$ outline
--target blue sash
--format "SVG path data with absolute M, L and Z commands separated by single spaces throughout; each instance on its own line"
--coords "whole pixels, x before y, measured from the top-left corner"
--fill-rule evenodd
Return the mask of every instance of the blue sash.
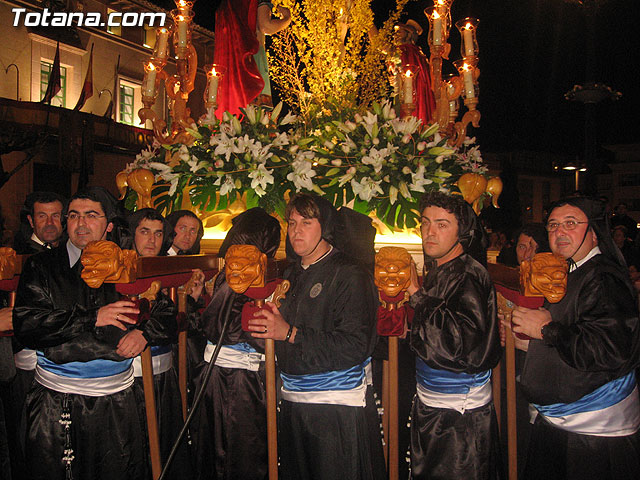
M 545 416 L 554 417 L 560 417 L 580 413 L 591 412 L 598 411 L 616 404 L 628 397 L 632 392 L 636 385 L 636 380 L 635 373 L 633 371 L 624 376 L 609 382 L 574 402 L 567 404 L 560 403 L 548 405 L 541 405 L 533 404 L 536 409 Z
M 171 345 L 162 345 L 160 346 L 152 346 L 151 349 L 152 356 L 158 356 L 164 354 L 169 353 L 173 350 Z
M 41 351 L 37 351 L 37 363 L 42 369 L 60 376 L 75 378 L 101 378 L 116 375 L 124 372 L 130 368 L 134 359 L 129 359 L 122 361 L 115 361 L 103 359 L 98 359 L 87 362 L 71 362 L 63 364 L 58 364 L 47 359 Z
M 295 375 L 280 373 L 283 383 L 283 388 L 293 392 L 311 392 L 337 390 L 351 390 L 360 386 L 365 381 L 365 368 L 372 358 L 367 358 L 362 364 L 338 371 L 331 371 L 314 374 Z
M 416 379 L 418 383 L 428 390 L 440 393 L 451 394 L 467 394 L 474 387 L 479 387 L 485 384 L 490 380 L 491 374 L 491 370 L 475 374 L 459 373 L 436 369 L 429 367 L 419 356 L 416 360 Z

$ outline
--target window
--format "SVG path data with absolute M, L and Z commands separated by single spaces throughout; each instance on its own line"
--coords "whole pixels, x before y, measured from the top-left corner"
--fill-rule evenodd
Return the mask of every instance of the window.
M 111 25 L 107 25 L 107 31 L 109 33 L 120 37 L 122 34 L 121 26 L 119 25 L 115 26 Z M 107 8 L 107 24 L 110 22 L 108 22 L 109 16 L 113 13 L 118 13 L 117 11 L 109 8 Z M 120 17 L 116 17 L 115 16 L 114 21 L 118 21 Z
M 120 122 L 130 125 L 134 125 L 134 88 L 121 82 L 120 85 L 119 111 L 120 115 Z
M 66 107 L 66 93 L 67 89 L 66 80 L 67 77 L 66 72 L 67 71 L 66 67 L 60 66 L 61 84 L 61 89 L 55 97 L 51 100 L 51 105 L 62 107 Z M 40 101 L 44 98 L 48 85 L 49 79 L 53 65 L 53 63 L 41 60 L 40 79 Z
M 143 31 L 143 46 L 152 49 L 155 47 L 156 41 L 156 27 L 144 26 Z

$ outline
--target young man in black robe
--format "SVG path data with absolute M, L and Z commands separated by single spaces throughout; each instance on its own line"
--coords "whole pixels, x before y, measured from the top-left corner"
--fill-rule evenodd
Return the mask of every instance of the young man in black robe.
M 149 313 L 153 321 L 146 322 L 144 326 L 130 330 L 127 334 L 128 340 L 137 350 L 151 344 L 152 364 L 161 459 L 163 463 L 167 460 L 176 439 L 184 424 L 182 416 L 182 406 L 177 375 L 173 360 L 172 346 L 177 344 L 177 325 L 176 320 L 177 308 L 171 299 L 161 290 L 153 302 Z M 144 208 L 127 215 L 128 236 L 121 241 L 121 249 L 134 249 L 140 257 L 155 256 L 164 256 L 171 245 L 174 230 L 166 219 L 153 208 Z M 186 442 L 182 442 L 165 477 L 170 480 L 191 476 L 190 461 Z M 145 418 L 145 407 L 141 356 L 134 357 L 133 368 L 135 381 L 134 390 L 137 396 L 141 416 Z M 195 282 L 202 286 L 202 278 Z
M 526 396 L 534 408 L 532 434 L 524 475 L 524 479 L 640 479 L 640 411 L 635 371 L 640 361 L 640 332 L 637 297 L 630 282 L 621 254 L 612 242 L 604 204 L 598 200 L 582 197 L 573 197 L 559 201 L 552 207 L 546 224 L 552 252 L 566 258 L 569 264 L 566 295 L 558 303 L 550 304 L 547 300 L 542 308 L 535 310 L 517 307 L 512 315 L 513 331 L 530 337 L 521 383 Z
M 329 202 L 319 197 L 299 194 L 291 199 L 286 210 L 288 250 L 295 262 L 283 275 L 292 284 L 280 309 L 267 302 L 268 309 L 261 310 L 249 324 L 255 338 L 273 338 L 283 383 L 279 419 L 280 472 L 283 479 L 381 479 L 386 477 L 380 437 L 373 438 L 370 428 L 377 420 L 373 400 L 373 392 L 367 381 L 371 355 L 377 339 L 376 326 L 377 292 L 371 274 L 338 247 L 348 236 L 342 228 L 339 213 Z
M 411 285 L 408 289 L 415 312 L 411 332 L 411 346 L 416 354 L 416 373 L 417 391 L 411 415 L 411 478 L 416 479 L 496 479 L 502 476 L 497 421 L 492 398 L 491 369 L 497 365 L 501 355 L 495 292 L 486 268 L 470 254 L 482 251 L 484 233 L 475 212 L 460 198 L 436 192 L 426 194 L 421 201 L 421 233 L 425 262 L 426 276 L 420 289 L 414 266 Z
M 129 325 L 136 322 L 129 317 L 140 312 L 131 301 L 120 300 L 114 284 L 104 284 L 98 288 L 90 288 L 81 277 L 82 265 L 79 256 L 90 241 L 106 239 L 117 221 L 116 198 L 100 187 L 90 187 L 73 195 L 66 211 L 68 241 L 58 247 L 30 257 L 23 268 L 14 309 L 14 329 L 17 339 L 26 346 L 37 350 L 37 364 L 34 384 L 26 399 L 26 460 L 29 479 L 145 479 L 145 465 L 144 438 L 133 389 L 132 359 L 142 350 L 128 347 L 121 341 Z

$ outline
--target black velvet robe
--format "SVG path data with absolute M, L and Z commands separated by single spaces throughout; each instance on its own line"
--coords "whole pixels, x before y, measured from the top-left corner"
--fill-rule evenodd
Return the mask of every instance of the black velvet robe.
M 257 372 L 242 369 L 214 366 L 200 406 L 196 412 L 191 428 L 194 447 L 195 479 L 265 479 L 268 475 L 265 375 L 263 362 Z M 222 345 L 248 343 L 260 353 L 264 353 L 264 340 L 255 338 L 241 328 L 241 314 L 243 305 L 250 300 L 247 296 L 235 293 L 228 285 L 223 271 L 216 278 L 213 297 L 204 314 L 193 316 L 193 328 L 202 333 L 214 344 L 218 344 L 226 314 L 232 316 Z M 202 387 L 206 366 L 195 380 L 197 391 Z
M 458 373 L 476 374 L 491 369 L 497 365 L 501 354 L 494 288 L 486 269 L 469 255 L 463 254 L 429 272 L 421 289 L 412 296 L 411 303 L 415 310 L 411 333 L 411 348 L 429 367 Z M 462 414 L 455 410 L 435 408 L 424 405 L 416 395 L 412 411 L 411 434 L 411 478 L 493 479 L 501 477 L 501 465 L 496 415 L 492 402 L 485 406 L 466 411 Z
M 36 384 L 26 399 L 26 460 L 30 479 L 65 479 L 65 467 L 62 461 L 65 439 L 64 426 L 59 423 L 63 410 L 70 412 L 71 426 L 70 440 L 75 459 L 71 462 L 71 472 L 76 479 L 145 479 L 146 454 L 144 448 L 143 420 L 139 416 L 133 389 L 129 388 L 112 395 L 93 397 L 56 392 Z M 59 363 L 76 361 L 85 362 L 101 358 L 119 361 L 124 359 L 114 352 L 119 339 L 126 333 L 114 327 L 95 327 L 98 308 L 120 299 L 114 285 L 106 284 L 96 289 L 89 288 L 80 276 L 82 266 L 79 260 L 71 269 L 65 244 L 58 248 L 29 257 L 23 268 L 14 309 L 14 329 L 17 339 L 27 347 L 42 351 L 49 360 Z M 149 325 L 146 330 L 152 337 L 165 329 L 159 325 Z
M 640 362 L 640 328 L 638 314 L 637 297 L 628 280 L 627 273 L 601 253 L 595 256 L 568 275 L 566 296 L 555 305 L 545 302 L 544 307 L 550 312 L 553 321 L 545 328 L 544 340 L 531 340 L 521 378 L 522 387 L 529 401 L 541 405 L 574 402 L 608 382 L 625 375 L 637 367 Z M 576 434 L 555 428 L 539 416 L 534 425 L 525 478 L 537 478 L 544 472 L 545 478 L 590 479 L 640 479 L 640 435 L 636 434 L 624 437 L 606 437 Z
M 341 252 L 334 250 L 325 258 L 305 269 L 298 262 L 287 270 L 284 277 L 292 283 L 280 310 L 285 320 L 298 328 L 294 344 L 276 341 L 276 353 L 280 369 L 289 374 L 309 374 L 345 369 L 363 363 L 371 354 L 377 341 L 376 326 L 377 293 L 371 275 L 345 257 Z M 335 405 L 305 404 L 282 401 L 279 418 L 279 450 L 281 458 L 281 476 L 285 479 L 334 479 L 338 478 L 361 479 L 386 478 L 380 438 L 371 434 L 378 421 L 371 391 L 368 391 L 366 408 Z

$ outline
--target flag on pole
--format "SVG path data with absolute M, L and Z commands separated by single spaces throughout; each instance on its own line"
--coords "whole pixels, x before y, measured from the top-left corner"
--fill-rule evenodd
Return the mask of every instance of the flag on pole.
M 92 70 L 93 52 L 93 48 L 94 44 L 92 44 L 89 62 L 83 85 L 79 98 L 74 110 L 78 111 L 82 108 L 88 98 L 89 99 L 93 94 L 93 81 Z
M 59 40 L 57 43 L 55 56 L 51 71 L 50 72 L 47 88 L 43 98 L 41 102 L 50 104 L 52 99 L 60 92 L 61 88 L 60 52 L 59 47 Z

